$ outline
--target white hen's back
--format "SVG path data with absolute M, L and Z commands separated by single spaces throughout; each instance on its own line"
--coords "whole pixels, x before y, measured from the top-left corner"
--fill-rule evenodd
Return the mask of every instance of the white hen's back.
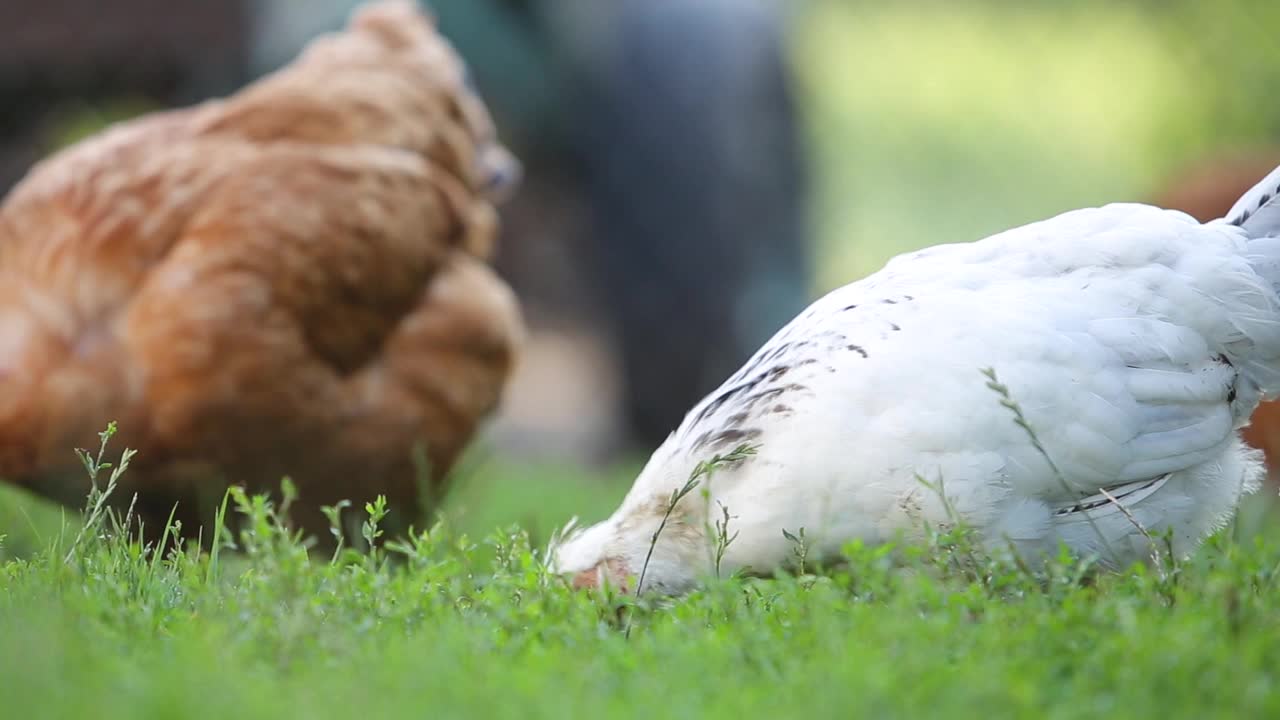
M 781 330 L 735 374 L 697 406 L 651 459 L 613 517 L 558 544 L 553 561 L 564 572 L 606 568 L 611 575 L 647 572 L 649 584 L 668 593 L 686 589 L 712 567 L 708 518 L 728 512 L 735 537 L 718 568 L 769 570 L 794 552 L 781 531 L 805 530 L 811 553 L 828 554 L 854 538 L 872 542 L 958 520 L 975 526 L 992 547 L 1008 543 L 1031 556 L 1064 543 L 1116 566 L 1152 557 L 1152 537 L 1171 533 L 1175 553 L 1184 554 L 1230 518 L 1241 496 L 1256 489 L 1263 471 L 1259 453 L 1246 448 L 1237 435 L 1262 397 L 1280 393 L 1280 186 L 1280 169 L 1242 199 L 1226 220 L 1203 224 L 1182 213 L 1127 203 L 1075 211 L 968 244 L 944 245 L 895 258 L 879 273 L 827 294 Z M 718 472 L 668 520 L 664 508 L 698 463 L 747 442 L 757 453 Z
M 1090 513 L 1108 539 L 1097 541 L 1079 506 L 1106 489 L 1129 493 L 1161 479 L 1155 493 L 1134 493 L 1131 513 L 1153 533 L 1172 526 L 1177 539 L 1193 542 L 1227 517 L 1240 493 L 1255 486 L 1261 469 L 1236 438 L 1264 390 L 1274 390 L 1280 347 L 1280 306 L 1269 284 L 1247 260 L 1245 232 L 1228 224 L 1201 225 L 1186 215 L 1140 205 L 1115 205 L 1068 213 L 973 243 L 939 246 L 893 260 L 881 273 L 828 294 L 776 335 L 740 371 L 692 411 L 668 443 L 675 468 L 746 441 L 758 444 L 758 456 L 717 480 L 712 493 L 738 517 L 739 527 L 807 528 L 814 541 L 880 540 L 925 520 L 947 523 L 953 513 L 985 530 L 990 539 L 1051 548 L 1059 539 L 1118 555 L 1113 561 L 1134 560 L 1127 540 L 1135 525 L 1107 502 Z M 767 532 L 746 534 L 727 559 L 751 566 L 781 559 L 788 549 Z M 1042 455 L 980 371 L 993 368 L 1048 452 Z M 941 485 L 951 508 L 919 478 Z M 660 485 L 671 482 L 679 473 L 654 474 Z

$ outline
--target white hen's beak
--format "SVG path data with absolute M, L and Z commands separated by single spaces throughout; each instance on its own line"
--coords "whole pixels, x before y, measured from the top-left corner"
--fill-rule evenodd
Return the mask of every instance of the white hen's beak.
M 616 558 L 608 558 L 601 561 L 592 567 L 577 573 L 573 576 L 571 583 L 574 589 L 600 589 L 606 586 L 624 594 L 631 594 L 633 582 L 631 574 L 624 561 Z
M 578 528 L 576 517 L 554 533 L 548 545 L 547 554 L 550 571 L 565 577 L 575 589 L 597 589 L 607 586 L 623 593 L 630 593 L 634 586 L 632 571 L 625 559 L 614 556 L 604 556 L 604 548 L 612 536 L 613 528 L 609 522 L 600 523 L 586 528 Z

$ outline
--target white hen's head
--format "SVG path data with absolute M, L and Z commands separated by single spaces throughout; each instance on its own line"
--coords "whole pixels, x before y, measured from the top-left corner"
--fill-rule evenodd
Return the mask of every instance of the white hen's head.
M 708 483 L 713 471 L 732 472 L 757 451 L 754 445 L 740 445 L 732 451 L 697 460 L 706 450 L 704 442 L 687 443 L 688 436 L 737 441 L 740 434 L 735 431 L 716 433 L 692 433 L 699 418 L 691 412 L 685 424 L 656 450 L 623 501 L 609 519 L 584 529 L 575 529 L 573 520 L 553 538 L 548 549 L 548 561 L 552 572 L 571 576 L 575 588 L 596 588 L 606 584 L 627 594 L 655 593 L 675 596 L 689 591 L 719 563 L 711 541 L 717 533 L 709 511 L 713 503 L 723 507 Z
M 702 551 L 702 531 L 673 515 L 661 529 L 661 514 L 648 518 L 612 518 L 596 525 L 571 532 L 549 551 L 551 568 L 554 572 L 571 577 L 573 587 L 580 589 L 609 587 L 626 594 L 649 594 L 676 595 L 687 591 L 695 585 Z
M 571 576 L 574 588 L 598 588 L 608 584 L 611 588 L 628 594 L 653 593 L 672 595 L 684 593 L 693 587 L 709 561 L 702 512 L 705 502 L 698 492 L 688 493 L 673 505 L 671 492 L 650 490 L 642 472 L 641 478 L 612 517 L 593 526 L 575 529 L 572 522 L 553 539 L 548 550 L 549 565 L 554 573 Z

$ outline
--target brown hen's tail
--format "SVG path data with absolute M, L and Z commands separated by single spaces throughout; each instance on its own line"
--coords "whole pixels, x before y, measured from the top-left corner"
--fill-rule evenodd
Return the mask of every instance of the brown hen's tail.
M 124 374 L 129 366 L 120 362 L 118 344 L 104 333 L 84 332 L 65 304 L 61 304 L 17 278 L 6 278 L 0 272 L 0 478 L 28 488 L 40 482 L 40 492 L 68 505 L 82 504 L 88 483 L 73 449 L 96 447 L 96 434 L 117 419 L 134 430 L 140 418 L 133 398 L 129 397 L 131 382 Z

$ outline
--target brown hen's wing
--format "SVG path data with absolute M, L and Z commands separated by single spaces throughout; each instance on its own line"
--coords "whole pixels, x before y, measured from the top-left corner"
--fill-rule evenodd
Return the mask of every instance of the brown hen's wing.
M 96 445 L 96 432 L 114 418 L 130 432 L 140 424 L 133 365 L 115 340 L 119 318 L 151 271 L 171 252 L 185 226 L 207 192 L 255 153 L 245 144 L 190 140 L 188 127 L 188 110 L 157 114 L 123 125 L 43 161 L 0 205 L 0 476 L 67 503 L 81 504 L 88 486 L 71 449 Z M 141 436 L 128 432 L 119 440 L 135 447 L 143 442 Z
M 167 258 L 148 276 L 123 320 L 121 339 L 139 369 L 155 462 L 201 456 L 230 476 L 222 479 L 268 488 L 288 473 L 297 479 L 308 505 L 384 493 L 406 502 L 416 496 L 405 470 L 414 442 L 423 441 L 440 478 L 483 415 L 493 408 L 511 365 L 519 322 L 509 290 L 458 249 L 476 215 L 453 178 L 406 152 L 377 147 L 312 147 L 275 144 L 209 194 Z M 184 483 L 204 483 L 184 466 Z M 177 481 L 162 471 L 154 478 L 166 486 Z

